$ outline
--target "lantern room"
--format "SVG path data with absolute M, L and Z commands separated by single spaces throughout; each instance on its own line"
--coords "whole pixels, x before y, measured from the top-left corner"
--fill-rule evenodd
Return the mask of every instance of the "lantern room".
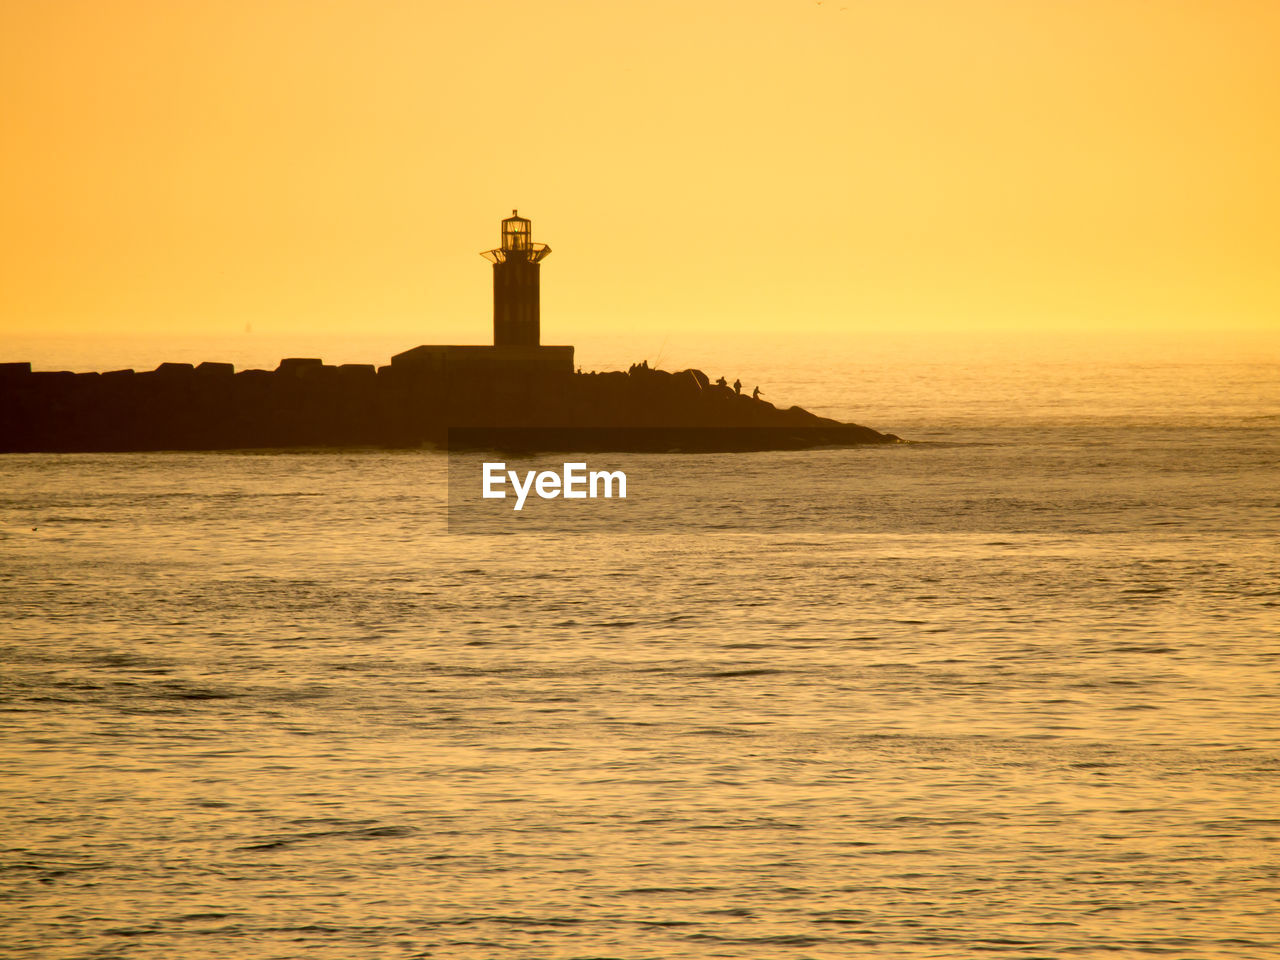
M 513 209 L 512 216 L 501 221 L 500 247 L 480 254 L 495 264 L 511 261 L 524 261 L 537 263 L 551 253 L 550 247 L 543 243 L 533 243 L 532 238 L 531 220 L 518 216 L 518 210 Z
M 531 223 L 529 219 L 520 217 L 517 210 L 513 209 L 513 216 L 502 221 L 501 238 L 501 249 L 506 252 L 519 251 L 529 251 L 531 243 Z

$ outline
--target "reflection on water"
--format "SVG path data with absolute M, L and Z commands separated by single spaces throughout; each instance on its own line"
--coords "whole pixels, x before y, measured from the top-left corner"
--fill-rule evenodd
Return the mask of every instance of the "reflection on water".
M 1274 427 L 1242 419 L 1208 429 L 1112 420 L 1090 427 L 952 413 L 957 422 L 941 443 L 879 450 L 744 455 L 717 475 L 702 458 L 658 457 L 646 469 L 665 483 L 650 520 L 607 532 L 462 536 L 445 533 L 445 458 L 430 451 L 14 456 L 0 461 L 0 650 L 4 659 L 2 912 L 0 954 L 18 957 L 591 957 L 1112 956 L 1136 952 L 1216 958 L 1266 955 L 1276 938 L 1277 616 L 1280 604 Z M 680 513 L 694 484 L 704 506 Z

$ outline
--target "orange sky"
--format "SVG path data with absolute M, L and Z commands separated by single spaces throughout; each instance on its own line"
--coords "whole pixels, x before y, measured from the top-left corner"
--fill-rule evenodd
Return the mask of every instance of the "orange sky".
M 543 268 L 544 341 L 580 342 L 594 330 L 1077 331 L 1280 332 L 1280 5 L 1270 0 L 775 0 L 603 2 L 304 0 L 2 0 L 0 13 L 0 332 L 195 333 L 382 332 L 422 340 L 484 340 L 489 334 L 489 267 L 476 253 L 496 243 L 499 219 L 517 205 L 555 252 Z

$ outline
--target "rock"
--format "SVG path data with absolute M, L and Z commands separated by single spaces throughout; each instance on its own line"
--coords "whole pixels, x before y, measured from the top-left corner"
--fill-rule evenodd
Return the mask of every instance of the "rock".
M 690 374 L 699 385 L 701 389 L 707 389 L 711 383 L 707 375 L 701 370 L 694 368 L 690 368 L 681 372 Z
M 296 368 L 296 375 L 300 380 L 313 381 L 335 376 L 339 369 L 334 365 L 318 363 L 303 365 Z
M 199 364 L 195 369 L 196 374 L 202 376 L 215 376 L 219 377 L 232 376 L 235 372 L 234 365 L 230 363 L 205 361 Z
M 296 375 L 303 369 L 309 367 L 316 367 L 324 365 L 322 359 L 316 358 L 284 358 L 280 362 L 277 368 L 276 372 L 282 374 Z

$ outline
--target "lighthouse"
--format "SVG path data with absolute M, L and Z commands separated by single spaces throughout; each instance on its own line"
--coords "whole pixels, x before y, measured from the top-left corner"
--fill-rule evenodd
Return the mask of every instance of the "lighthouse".
M 462 391 L 482 385 L 494 395 L 530 395 L 573 373 L 574 347 L 566 345 L 540 345 L 539 264 L 552 250 L 545 244 L 532 242 L 531 221 L 512 210 L 512 216 L 501 222 L 501 246 L 480 254 L 493 263 L 493 345 L 422 345 L 391 357 L 391 369 L 398 375 L 436 384 L 438 389 L 456 389 Z
M 513 209 L 512 216 L 501 221 L 501 246 L 480 254 L 493 263 L 493 346 L 516 346 L 535 347 L 540 345 L 540 296 L 539 273 L 540 262 L 552 252 L 548 245 L 532 241 L 531 220 L 518 216 L 518 211 Z

